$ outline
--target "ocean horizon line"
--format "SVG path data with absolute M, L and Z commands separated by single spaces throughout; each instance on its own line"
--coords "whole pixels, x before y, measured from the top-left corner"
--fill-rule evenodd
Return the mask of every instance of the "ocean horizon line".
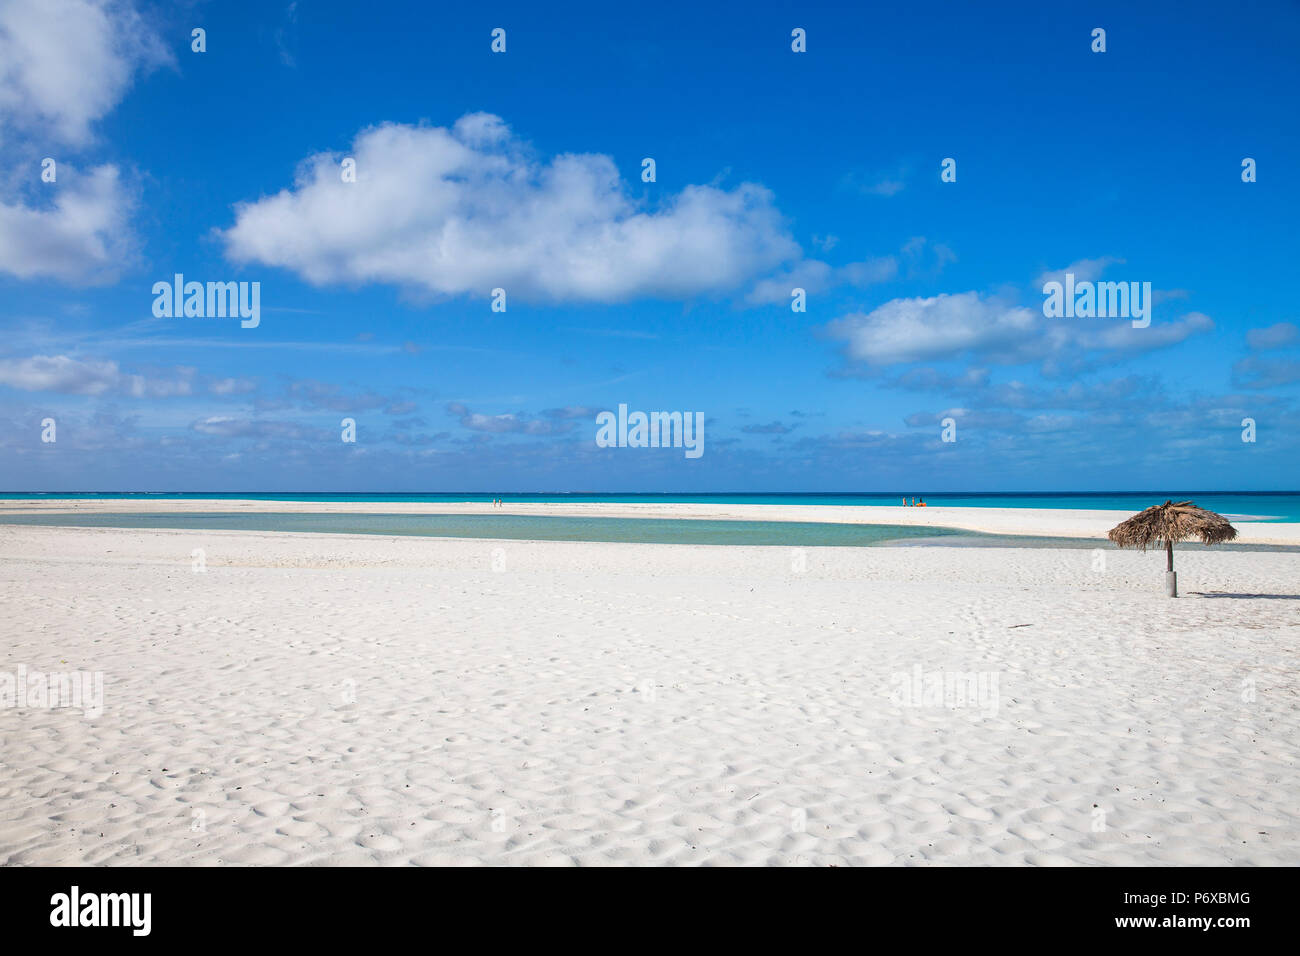
M 122 495 L 158 496 L 251 495 L 261 496 L 286 495 L 328 497 L 364 496 L 432 496 L 445 497 L 462 495 L 485 496 L 513 495 L 518 496 L 664 497 L 911 497 L 933 495 L 965 497 L 1069 497 L 1237 495 L 1268 496 L 1300 495 L 1300 489 L 1252 490 L 1228 489 L 1175 490 L 1161 489 L 1122 489 L 1095 491 L 1060 490 L 1056 491 L 883 490 L 807 491 L 621 491 L 575 490 L 506 491 L 497 489 L 440 491 L 368 491 L 258 490 L 242 489 L 222 491 L 214 490 L 193 491 L 171 490 L 92 490 L 58 491 L 0 490 L 0 498 L 23 496 L 59 497 Z

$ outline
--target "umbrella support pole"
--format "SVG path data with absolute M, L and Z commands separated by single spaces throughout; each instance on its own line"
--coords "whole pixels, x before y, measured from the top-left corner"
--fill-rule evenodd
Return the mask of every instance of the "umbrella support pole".
M 1173 571 L 1166 571 L 1165 586 L 1166 592 L 1169 597 L 1177 597 L 1177 574 Z

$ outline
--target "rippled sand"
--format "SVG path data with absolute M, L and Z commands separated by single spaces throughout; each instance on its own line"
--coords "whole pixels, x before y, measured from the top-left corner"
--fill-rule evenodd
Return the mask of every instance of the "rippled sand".
M 92 720 L 71 709 L 0 708 L 0 864 L 233 864 L 1295 864 L 1300 861 L 1300 654 L 1300 555 L 1189 550 L 1178 553 L 1182 599 L 1162 597 L 1163 555 L 1078 550 L 957 548 L 785 549 L 0 527 L 0 669 L 103 671 L 105 713 Z M 918 667 L 922 675 L 968 672 L 996 680 L 996 693 L 963 708 L 899 697 Z M 193 549 L 203 549 L 206 572 L 193 572 Z

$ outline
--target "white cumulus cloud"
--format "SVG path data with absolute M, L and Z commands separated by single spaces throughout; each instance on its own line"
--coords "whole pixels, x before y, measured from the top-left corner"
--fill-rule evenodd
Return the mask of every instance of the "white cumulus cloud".
M 615 302 L 641 297 L 676 298 L 728 292 L 801 258 L 801 251 L 788 232 L 768 190 L 749 182 L 728 190 L 712 186 L 689 186 L 651 208 L 633 199 L 610 156 L 566 153 L 540 162 L 496 115 L 477 113 L 464 116 L 451 128 L 386 124 L 361 131 L 347 155 L 356 161 L 356 182 L 342 182 L 339 153 L 320 153 L 301 163 L 292 189 L 236 206 L 235 223 L 221 234 L 231 260 L 287 268 L 313 283 L 387 283 L 431 294 L 487 296 L 495 287 L 530 301 Z
M 982 298 L 974 291 L 961 294 L 895 299 L 868 313 L 855 313 L 844 316 L 828 324 L 827 331 L 832 338 L 845 340 L 847 357 L 854 361 L 877 366 L 955 357 L 964 353 L 1013 349 L 1028 336 L 1034 335 L 1043 317 L 1027 308 L 1007 305 Z
M 0 271 L 22 279 L 51 278 L 69 282 L 92 284 L 112 281 L 130 260 L 136 244 L 128 223 L 134 206 L 134 196 L 123 186 L 116 166 L 104 165 L 82 174 L 67 165 L 59 167 L 57 184 L 47 184 L 51 194 L 47 203 L 37 205 L 0 200 Z
M 934 362 L 964 358 L 995 366 L 1041 362 L 1044 374 L 1059 375 L 1108 360 L 1129 357 L 1175 345 L 1214 328 L 1213 320 L 1201 313 L 1191 312 L 1177 319 L 1159 322 L 1136 330 L 1128 319 L 1046 319 L 1041 311 L 970 292 L 891 300 L 868 313 L 852 313 L 826 324 L 827 337 L 844 342 L 845 356 L 852 365 L 873 369 L 915 362 Z
M 145 72 L 171 59 L 161 41 L 128 0 L 0 0 L 0 143 L 9 141 L 11 128 L 36 132 L 70 146 L 81 146 L 91 139 L 91 126 L 121 101 L 136 74 Z
M 136 76 L 172 59 L 159 38 L 128 0 L 0 0 L 0 145 L 23 164 L 49 157 L 56 161 L 54 182 L 37 181 L 35 176 L 10 178 L 25 185 L 0 196 L 0 273 L 24 279 L 50 278 L 84 285 L 112 281 L 127 263 L 135 243 L 129 221 L 134 202 L 115 165 L 106 164 L 80 170 L 64 160 L 63 150 L 78 150 L 93 141 L 93 124 L 117 107 Z

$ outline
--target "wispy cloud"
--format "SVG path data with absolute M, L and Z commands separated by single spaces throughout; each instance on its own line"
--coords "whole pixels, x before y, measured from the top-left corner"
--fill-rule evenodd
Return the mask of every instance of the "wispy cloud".
M 1290 385 L 1300 381 L 1300 359 L 1270 359 L 1257 356 L 1247 356 L 1234 363 L 1232 370 L 1232 382 L 1235 387 L 1249 389 L 1267 389 Z
M 1291 322 L 1281 322 L 1264 328 L 1251 329 L 1247 333 L 1247 342 L 1251 349 L 1258 351 L 1286 348 L 1295 345 L 1300 345 L 1300 327 Z
M 1110 256 L 1080 259 L 1073 262 L 1061 269 L 1043 271 L 1035 281 L 1034 288 L 1037 292 L 1048 282 L 1064 282 L 1066 274 L 1073 274 L 1076 282 L 1095 281 L 1111 266 L 1124 264 L 1126 259 Z
M 565 332 L 590 335 L 603 337 L 645 340 L 652 340 L 660 338 L 657 334 L 634 329 L 612 329 L 594 328 L 564 327 L 559 330 Z
M 191 426 L 192 430 L 201 434 L 223 438 L 281 439 L 323 441 L 328 440 L 337 440 L 337 433 L 291 421 L 255 419 L 232 416 L 210 416 L 194 421 Z
M 574 427 L 572 421 L 554 418 L 545 420 L 531 417 L 521 412 L 490 415 L 473 412 L 462 403 L 450 403 L 447 407 L 448 413 L 457 417 L 461 426 L 472 431 L 495 434 L 523 434 L 535 436 L 544 436 L 569 433 Z
M 765 424 L 753 424 L 742 426 L 739 431 L 747 434 L 766 435 L 787 435 L 799 425 L 788 425 L 779 421 L 773 421 Z
M 907 171 L 901 168 L 891 173 L 856 171 L 847 174 L 842 181 L 843 186 L 854 191 L 867 195 L 883 197 L 892 197 L 903 191 L 906 187 Z
M 134 397 L 165 397 L 191 394 L 196 370 L 190 367 L 178 366 L 169 373 L 160 375 L 123 372 L 116 361 L 77 358 L 66 355 L 35 355 L 20 359 L 0 359 L 0 385 L 26 391 L 40 391 L 76 395 L 98 396 L 111 393 Z
M 803 259 L 782 272 L 758 281 L 747 294 L 745 300 L 750 305 L 789 304 L 794 288 L 801 288 L 809 295 L 815 295 L 839 287 L 865 288 L 900 278 L 932 278 L 940 273 L 946 265 L 956 260 L 956 255 L 946 244 L 933 242 L 919 235 L 908 240 L 898 253 L 870 258 L 837 266 L 816 259 Z

